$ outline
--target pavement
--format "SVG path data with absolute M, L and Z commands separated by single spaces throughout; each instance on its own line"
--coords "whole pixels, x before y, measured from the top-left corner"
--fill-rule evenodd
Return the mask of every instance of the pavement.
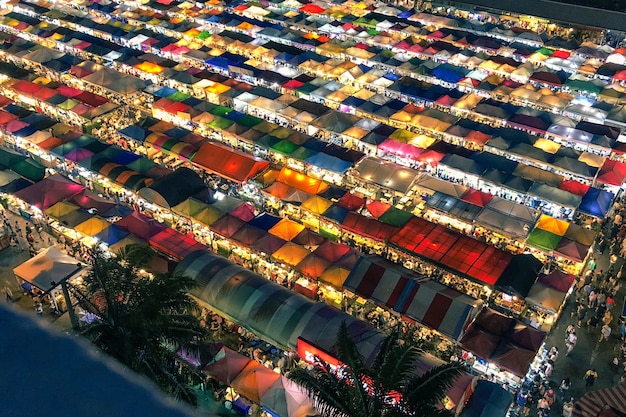
M 571 294 L 558 320 L 547 337 L 545 343 L 546 348 L 557 347 L 559 352 L 552 375 L 549 379 L 550 385 L 556 393 L 556 400 L 550 411 L 550 416 L 562 416 L 562 408 L 563 402 L 571 397 L 576 401 L 582 397 L 587 391 L 583 377 L 588 369 L 595 369 L 599 375 L 593 387 L 588 391 L 611 387 L 619 383 L 623 370 L 622 365 L 616 369 L 611 367 L 611 363 L 614 357 L 619 355 L 619 349 L 621 345 L 618 320 L 621 314 L 625 291 L 622 289 L 616 298 L 616 303 L 611 311 L 613 315 L 612 328 L 612 333 L 608 340 L 598 343 L 600 335 L 600 326 L 592 328 L 583 323 L 581 328 L 576 328 L 577 343 L 570 355 L 566 357 L 565 332 L 568 325 L 577 323 L 576 317 L 570 317 L 574 307 L 575 293 Z M 597 263 L 596 271 L 609 271 L 609 256 L 606 252 L 602 255 L 594 253 Z M 571 387 L 564 395 L 560 393 L 559 388 L 561 382 L 565 377 L 569 377 L 571 381 Z M 613 269 L 617 271 L 623 261 L 619 260 Z M 538 415 L 533 408 L 530 416 Z

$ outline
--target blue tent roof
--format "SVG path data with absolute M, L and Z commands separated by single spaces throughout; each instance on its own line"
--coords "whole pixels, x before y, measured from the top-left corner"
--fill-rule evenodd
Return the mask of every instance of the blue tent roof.
M 170 87 L 165 86 L 153 93 L 155 96 L 160 97 L 168 97 L 177 92 L 179 91 L 175 89 Z
M 267 231 L 277 224 L 281 219 L 281 217 L 271 215 L 267 213 L 262 213 L 250 221 L 249 220 L 248 225 L 254 226 L 261 229 Z
M 128 232 L 112 224 L 111 226 L 103 230 L 99 233 L 94 236 L 94 237 L 107 244 L 107 245 L 111 245 L 121 240 L 130 234 Z
M 467 70 L 454 66 L 450 64 L 442 64 L 433 70 L 433 75 L 442 80 L 448 82 L 452 83 L 456 83 L 466 76 Z
M 504 417 L 506 414 L 513 400 L 512 394 L 497 384 L 484 380 L 479 380 L 476 385 L 475 390 L 459 417 Z
M 306 162 L 312 165 L 331 171 L 339 173 L 345 173 L 353 164 L 333 156 L 320 152 L 306 159 Z
M 608 211 L 614 199 L 614 194 L 607 191 L 594 188 L 590 188 L 583 198 L 578 208 L 578 211 L 599 218 L 604 218 Z
M 323 217 L 330 219 L 342 224 L 345 218 L 350 211 L 335 204 L 333 204 L 329 209 L 324 212 Z
M 140 142 L 143 142 L 150 132 L 147 130 L 135 125 L 131 125 L 117 131 L 122 135 Z

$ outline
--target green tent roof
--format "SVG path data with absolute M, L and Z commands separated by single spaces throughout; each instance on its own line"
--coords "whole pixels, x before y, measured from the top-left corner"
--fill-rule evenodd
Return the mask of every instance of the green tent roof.
M 299 146 L 287 140 L 281 140 L 281 141 L 272 146 L 271 145 L 271 149 L 275 151 L 286 155 L 290 154 L 296 150 Z
M 392 207 L 386 211 L 379 219 L 379 221 L 395 226 L 400 227 L 404 226 L 413 216 L 413 214 L 409 212 L 395 208 L 396 207 Z
M 535 228 L 530 234 L 527 239 L 527 243 L 538 248 L 548 251 L 554 250 L 558 245 L 562 238 L 563 237 L 555 234 L 541 229 Z

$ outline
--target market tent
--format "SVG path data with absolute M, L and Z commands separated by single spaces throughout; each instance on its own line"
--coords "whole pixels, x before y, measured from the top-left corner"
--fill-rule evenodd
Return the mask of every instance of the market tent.
M 596 236 L 596 232 L 591 229 L 582 227 L 575 224 L 571 223 L 564 237 L 565 238 L 575 241 L 584 245 L 589 246 L 593 245 Z
M 171 210 L 176 213 L 188 217 L 192 217 L 204 209 L 210 207 L 205 203 L 192 197 L 190 197 L 175 206 L 171 207 Z
M 562 236 L 537 228 L 535 228 L 529 235 L 526 240 L 527 244 L 537 247 L 545 251 L 551 251 L 555 249 L 558 245 L 562 238 Z
M 318 279 L 322 274 L 331 264 L 330 262 L 314 253 L 309 253 L 304 259 L 297 264 L 295 268 L 297 271 L 310 278 Z
M 397 232 L 390 238 L 390 242 L 409 251 L 414 251 L 417 246 L 424 238 L 429 233 L 434 229 L 436 225 L 418 217 L 413 217 Z
M 272 235 L 266 234 L 257 240 L 251 245 L 251 249 L 266 254 L 271 254 L 279 250 L 286 242 L 284 240 Z
M 310 249 L 312 250 L 322 244 L 328 241 L 328 239 L 320 234 L 310 229 L 306 228 L 297 235 L 297 236 L 292 239 L 292 242 Z
M 239 219 L 246 222 L 252 220 L 255 216 L 255 210 L 253 205 L 249 203 L 244 203 L 239 206 L 233 210 L 229 212 L 230 215 Z
M 59 174 L 55 174 L 38 182 L 15 193 L 15 196 L 21 199 L 31 205 L 43 210 L 48 208 L 60 201 L 69 199 L 85 190 L 84 186 L 72 182 Z
M 564 237 L 559 243 L 557 247 L 554 249 L 555 255 L 560 255 L 575 261 L 576 262 L 583 262 L 587 257 L 590 252 L 590 247 Z
M 300 207 L 311 212 L 316 215 L 320 215 L 324 213 L 332 204 L 332 202 L 317 195 L 313 195 L 313 196 L 301 204 Z
M 468 188 L 467 191 L 459 198 L 463 201 L 480 207 L 484 207 L 490 202 L 493 197 L 492 195 L 472 188 Z
M 282 218 L 278 223 L 268 230 L 268 234 L 269 233 L 286 241 L 290 241 L 294 238 L 301 232 L 304 230 L 304 225 L 294 221 L 287 218 Z
M 528 294 L 528 292 L 537 279 L 540 271 L 543 265 L 539 260 L 532 255 L 528 254 L 521 254 L 519 255 L 514 255 L 507 267 L 495 284 L 497 288 L 507 293 L 523 298 Z
M 53 246 L 43 250 L 36 255 L 13 269 L 15 276 L 33 285 L 43 291 L 48 292 L 56 287 L 64 281 L 80 275 L 85 269 L 80 261 L 62 252 Z
M 397 232 L 398 228 L 388 224 L 383 223 L 371 218 L 367 218 L 357 213 L 349 212 L 344 219 L 341 226 L 344 229 L 362 236 L 381 241 L 385 241 L 395 234 Z
M 160 251 L 177 260 L 181 260 L 190 253 L 200 250 L 208 250 L 205 246 L 196 241 L 193 237 L 183 234 L 171 228 L 166 228 L 160 232 L 155 234 L 149 238 L 149 244 Z
M 327 241 L 321 245 L 313 252 L 317 255 L 325 259 L 332 263 L 339 261 L 341 258 L 353 250 L 350 246 L 342 243 L 338 243 L 330 241 Z
M 279 182 L 310 194 L 319 194 L 324 192 L 328 187 L 328 185 L 319 179 L 313 178 L 288 168 L 283 167 L 278 175 L 277 180 Z
M 203 367 L 202 371 L 206 373 L 210 376 L 230 386 L 235 378 L 251 361 L 251 359 L 225 346 L 222 346 L 210 363 Z
M 545 332 L 540 331 L 526 325 L 514 319 L 489 308 L 483 308 L 470 326 L 461 340 L 461 345 L 464 349 L 474 353 L 478 356 L 521 377 L 526 374 L 532 361 L 546 336 Z
M 86 236 L 93 237 L 107 228 L 111 226 L 111 223 L 99 216 L 94 216 L 89 219 L 77 225 L 74 230 Z
M 260 404 L 274 413 L 279 416 L 290 417 L 303 417 L 316 414 L 312 401 L 303 389 L 303 388 L 284 376 L 281 375 L 279 379 L 274 383 L 260 399 Z
M 266 231 L 250 225 L 244 224 L 238 231 L 231 236 L 231 239 L 239 242 L 242 246 L 249 247 L 255 242 L 265 235 L 266 235 Z
M 260 403 L 261 398 L 280 377 L 281 375 L 255 361 L 250 361 L 232 381 L 231 385 L 239 394 L 256 403 Z
M 626 414 L 626 385 L 620 384 L 612 387 L 588 392 L 581 397 L 575 404 L 572 416 L 578 417 L 619 416 Z M 602 412 L 608 409 L 613 410 L 621 414 L 611 413 L 603 414 Z
M 263 160 L 232 149 L 224 145 L 208 142 L 203 144 L 192 158 L 192 163 L 201 168 L 240 183 L 244 182 L 269 167 L 269 162 Z
M 596 180 L 604 184 L 619 186 L 623 183 L 626 178 L 626 163 L 615 161 L 610 159 L 606 159 L 604 163 L 598 173 L 597 172 Z
M 510 392 L 497 384 L 486 380 L 478 380 L 472 394 L 459 417 L 505 417 L 514 398 Z
M 318 281 L 326 283 L 332 286 L 337 289 L 343 289 L 345 281 L 350 274 L 350 270 L 340 267 L 332 266 L 327 269 L 319 276 Z
M 588 192 L 584 196 L 577 210 L 580 212 L 599 218 L 604 218 L 606 215 L 613 201 L 614 194 L 610 192 L 596 188 L 590 188 Z
M 271 255 L 272 257 L 279 261 L 289 265 L 294 266 L 301 262 L 310 252 L 306 249 L 299 245 L 297 245 L 291 242 L 288 242 Z
M 131 234 L 129 234 L 116 242 L 110 245 L 109 246 L 109 250 L 114 253 L 118 253 L 122 250 L 129 245 L 140 245 L 146 247 L 146 241 L 140 239 Z
M 410 292 L 401 301 L 400 297 L 404 291 L 409 281 L 413 281 L 410 288 L 414 288 L 416 283 L 425 278 L 414 272 L 397 265 L 373 256 L 361 256 L 347 278 L 344 283 L 344 288 L 362 297 L 401 312 L 406 309 L 407 298 Z
M 227 214 L 216 221 L 210 226 L 211 230 L 216 233 L 224 237 L 229 238 L 233 236 L 236 232 L 244 226 L 245 222 Z
M 540 274 L 538 278 L 537 282 L 554 289 L 560 292 L 567 293 L 571 288 L 575 280 L 575 276 L 571 274 L 567 274 L 557 269 L 555 269 L 552 273 L 548 274 Z
M 79 209 L 80 207 L 76 205 L 69 202 L 63 201 L 60 201 L 43 211 L 47 216 L 52 217 L 57 219 L 62 217 L 70 213 Z
M 129 233 L 114 225 L 113 225 L 103 230 L 93 237 L 110 246 L 118 242 L 124 238 L 129 235 Z
M 527 223 L 535 224 L 537 218 L 539 213 L 538 211 L 520 204 L 497 197 L 494 197 L 487 205 L 487 207 L 495 211 L 497 211 L 507 216 L 515 218 Z
M 146 216 L 136 211 L 135 211 L 115 223 L 116 226 L 130 233 L 136 237 L 145 241 L 148 241 L 151 237 L 167 228 L 156 220 Z
M 191 218 L 196 221 L 206 226 L 210 226 L 214 224 L 214 223 L 226 214 L 211 205 L 210 205 L 193 214 L 192 214 Z
M 539 218 L 536 224 L 536 227 L 545 231 L 550 232 L 559 236 L 564 236 L 569 226 L 569 222 L 562 220 L 557 219 L 548 215 L 542 214 Z
M 460 338 L 469 324 L 482 308 L 482 302 L 433 280 L 417 282 L 415 288 L 410 288 L 410 295 L 406 294 L 409 288 L 405 288 L 403 296 L 407 297 L 405 307 L 400 312 L 405 316 L 456 340 Z
M 317 303 L 301 295 L 268 280 L 207 251 L 199 251 L 189 255 L 177 266 L 177 271 L 195 280 L 197 286 L 190 291 L 192 295 L 209 308 L 278 347 L 285 349 L 296 349 L 299 337 L 326 352 L 333 352 L 337 331 L 342 322 L 346 322 L 350 336 L 354 340 L 367 363 L 371 362 L 384 337 L 368 324 L 323 303 Z
M 524 301 L 529 304 L 537 306 L 551 313 L 557 313 L 563 304 L 566 297 L 567 297 L 567 293 L 561 292 L 547 286 L 539 282 L 536 282 L 529 291 Z
M 354 166 L 354 173 L 364 181 L 374 183 L 388 189 L 402 193 L 408 192 L 412 187 L 415 179 L 418 175 L 417 171 L 396 164 L 383 161 L 377 158 L 365 157 Z
M 207 188 L 204 182 L 197 173 L 190 169 L 182 167 L 172 173 L 154 181 L 150 185 L 139 190 L 138 195 L 150 203 L 169 209 L 183 202 L 191 196 L 194 195 Z

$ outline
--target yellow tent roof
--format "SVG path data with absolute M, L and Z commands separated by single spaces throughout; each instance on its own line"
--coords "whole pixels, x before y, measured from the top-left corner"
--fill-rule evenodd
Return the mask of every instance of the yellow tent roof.
M 537 140 L 533 146 L 546 152 L 552 154 L 554 154 L 560 149 L 561 145 L 555 142 L 542 138 L 537 139 Z
M 207 206 L 200 211 L 195 213 L 191 217 L 198 222 L 207 226 L 210 226 L 226 214 L 217 209 L 211 206 Z
M 550 216 L 543 214 L 539 219 L 537 223 L 536 227 L 540 229 L 560 236 L 564 236 L 569 226 L 568 222 L 554 218 Z
M 329 284 L 334 287 L 338 289 L 342 289 L 343 285 L 349 274 L 350 270 L 339 267 L 334 266 L 329 268 L 321 274 L 318 278 L 318 280 Z
M 65 201 L 60 201 L 55 204 L 44 211 L 47 216 L 55 218 L 59 218 L 79 209 L 79 206 Z
M 154 74 L 158 74 L 162 72 L 164 68 L 157 64 L 150 62 L 145 61 L 139 64 L 135 65 L 135 68 L 147 73 Z
M 316 195 L 314 195 L 303 203 L 302 203 L 301 207 L 309 211 L 314 214 L 319 215 L 323 214 L 333 203 L 328 200 Z
M 105 229 L 111 226 L 111 223 L 99 216 L 94 216 L 89 219 L 81 223 L 75 227 L 75 231 L 80 233 L 83 235 L 92 237 L 99 233 Z
M 275 259 L 286 264 L 293 266 L 297 265 L 301 261 L 310 253 L 307 249 L 291 242 L 288 242 L 275 252 L 272 256 Z
M 284 218 L 271 228 L 267 232 L 286 241 L 290 241 L 296 237 L 304 229 L 303 225 L 292 220 Z
M 190 217 L 198 213 L 209 205 L 194 198 L 190 197 L 185 200 L 172 208 L 174 212 L 181 215 Z

